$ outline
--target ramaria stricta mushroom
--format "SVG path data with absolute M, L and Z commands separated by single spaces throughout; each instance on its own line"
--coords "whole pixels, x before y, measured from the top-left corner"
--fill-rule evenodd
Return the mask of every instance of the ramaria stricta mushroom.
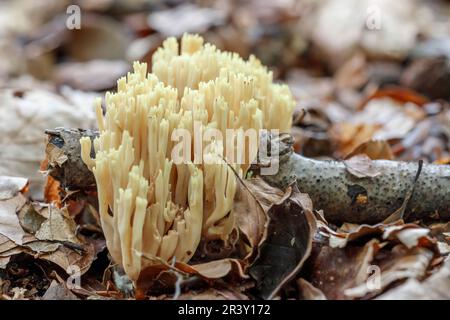
M 235 172 L 243 176 L 257 154 L 240 154 L 240 161 L 225 161 L 225 155 L 237 148 L 233 143 L 224 143 L 219 139 L 210 139 L 208 149 L 205 141 L 183 141 L 179 143 L 179 132 L 187 132 L 194 135 L 197 128 L 206 135 L 207 129 L 215 129 L 226 135 L 226 129 L 235 129 L 232 138 L 242 136 L 243 130 L 276 129 L 289 132 L 294 104 L 290 91 L 285 85 L 274 84 L 272 73 L 253 56 L 246 62 L 236 54 L 221 51 L 211 44 L 204 44 L 202 38 L 196 35 L 184 35 L 181 41 L 181 51 L 175 38 L 168 38 L 154 55 L 152 62 L 152 73 L 147 73 L 147 64 L 134 62 L 134 72 L 118 80 L 117 93 L 107 93 L 105 97 L 106 113 L 102 114 L 101 101 L 97 101 L 97 111 L 100 136 L 94 140 L 95 158 L 91 158 L 91 139 L 85 138 L 81 139 L 83 161 L 94 173 L 98 189 L 99 211 L 108 249 L 115 263 L 121 265 L 132 281 L 136 280 L 143 269 L 152 264 L 173 260 L 187 262 L 193 255 L 202 239 L 221 239 L 226 241 L 236 225 L 232 208 L 237 184 Z M 199 160 L 191 151 L 197 148 L 198 144 L 204 148 Z M 180 150 L 184 161 L 175 161 L 174 156 Z

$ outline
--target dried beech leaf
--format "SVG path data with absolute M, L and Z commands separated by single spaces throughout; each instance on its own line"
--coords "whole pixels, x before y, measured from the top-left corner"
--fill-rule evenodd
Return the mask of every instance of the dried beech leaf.
M 376 298 L 382 300 L 450 300 L 450 259 L 435 273 L 425 280 L 421 282 L 417 279 L 414 278 L 410 279 L 403 284 L 386 292 Z
M 17 244 L 21 245 L 23 242 L 23 237 L 26 235 L 21 226 L 17 215 L 17 211 L 26 203 L 26 198 L 20 193 L 13 198 L 6 200 L 0 201 L 0 234 L 4 235 L 13 241 Z
M 28 180 L 25 178 L 18 177 L 0 176 L 0 201 L 3 200 L 7 200 L 13 197 L 19 192 L 26 188 L 28 184 Z
M 374 165 L 373 167 L 372 161 L 367 155 L 363 154 L 358 155 L 354 156 L 349 159 L 345 160 L 344 163 L 348 172 L 355 176 L 359 178 L 370 177 L 374 177 L 378 176 L 381 172 L 377 171 Z
M 201 264 L 192 265 L 190 266 L 196 273 L 204 278 L 212 280 L 215 279 L 219 279 L 224 277 L 228 275 L 232 272 L 236 274 L 241 278 L 245 278 L 249 277 L 245 275 L 240 261 L 236 259 L 223 259 Z
M 304 300 L 325 300 L 327 299 L 321 290 L 315 287 L 310 283 L 304 279 L 303 278 L 299 278 L 298 280 L 297 278 L 297 283 L 301 296 Z
M 353 288 L 348 288 L 344 293 L 347 297 L 356 298 L 361 298 L 366 296 L 369 294 L 380 294 L 385 288 L 399 280 L 411 278 L 419 278 L 425 275 L 433 257 L 433 252 L 425 248 L 418 247 L 411 249 L 406 248 L 404 245 L 397 245 L 387 255 L 385 252 L 383 259 L 376 262 L 380 269 L 379 288 L 369 286 L 365 283 Z
M 291 185 L 292 194 L 283 203 L 273 206 L 269 211 L 269 215 L 270 219 L 267 232 L 267 237 L 260 247 L 260 254 L 250 268 L 249 273 L 257 282 L 257 289 L 260 296 L 266 299 L 270 299 L 274 297 L 282 286 L 288 281 L 293 278 L 300 269 L 310 253 L 312 245 L 312 240 L 315 230 L 315 218 L 310 210 L 311 202 L 305 195 L 300 193 L 296 184 Z
M 35 235 L 37 239 L 41 240 L 45 240 L 65 242 L 70 242 L 80 244 L 80 240 L 76 237 L 76 230 L 77 226 L 74 220 L 70 217 L 65 209 L 59 209 L 50 205 L 48 208 L 48 219 L 41 224 L 40 228 Z
M 75 294 L 70 291 L 64 283 L 59 283 L 55 280 L 53 280 L 42 298 L 44 300 L 79 300 L 79 299 Z
M 252 194 L 263 208 L 266 213 L 270 208 L 273 205 L 282 203 L 290 194 L 289 192 L 284 192 L 278 188 L 274 187 L 270 185 L 264 180 L 259 176 L 245 180 L 245 186 L 250 190 Z
M 348 246 L 344 248 L 333 248 L 326 246 L 319 247 L 319 251 L 310 262 L 312 272 L 309 279 L 311 284 L 323 292 L 328 299 L 343 299 L 348 298 L 344 293 L 345 290 L 365 283 L 370 274 L 367 271 L 373 260 L 375 255 L 380 249 L 380 244 L 378 240 L 374 239 L 362 246 Z
M 267 215 L 256 195 L 249 186 L 253 183 L 239 179 L 237 179 L 237 184 L 238 188 L 234 200 L 233 209 L 235 216 L 237 226 L 242 234 L 247 238 L 252 250 L 256 248 L 264 237 L 265 230 L 268 219 Z
M 69 267 L 75 266 L 79 268 L 81 275 L 88 271 L 91 265 L 95 258 L 95 252 L 93 244 L 87 244 L 82 247 L 82 250 L 77 250 L 61 245 L 56 251 L 40 255 L 39 258 L 45 260 L 52 262 L 60 266 L 64 270 L 68 270 Z
M 388 160 L 393 160 L 394 156 L 390 146 L 385 140 L 369 140 L 369 141 L 362 143 L 346 156 L 345 159 L 348 159 L 354 156 L 359 154 L 363 154 L 367 155 L 370 159 L 375 160 L 383 159 Z

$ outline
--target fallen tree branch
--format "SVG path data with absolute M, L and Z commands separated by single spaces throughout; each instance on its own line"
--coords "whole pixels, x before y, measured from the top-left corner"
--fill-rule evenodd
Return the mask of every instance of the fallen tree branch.
M 408 200 L 406 206 L 404 219 L 411 220 L 437 216 L 445 220 L 450 220 L 450 166 L 444 165 L 424 164 L 416 181 L 419 163 L 382 160 L 371 160 L 371 166 L 378 174 L 372 177 L 358 177 L 351 173 L 343 161 L 320 161 L 303 157 L 293 152 L 292 146 L 293 142 L 290 135 L 280 136 L 280 147 L 279 170 L 276 175 L 264 177 L 266 181 L 281 188 L 287 186 L 292 179 L 296 179 L 300 190 L 310 196 L 316 209 L 323 209 L 326 219 L 335 223 L 349 222 L 356 223 L 379 223 L 387 218 L 402 206 L 407 196 L 413 191 Z
M 279 139 L 271 139 L 271 146 L 279 146 L 279 158 L 270 161 L 279 161 L 279 170 L 277 174 L 272 176 L 263 176 L 266 181 L 281 188 L 285 187 L 296 178 L 301 192 L 309 194 L 316 210 L 322 209 L 327 219 L 334 223 L 350 222 L 357 223 L 378 223 L 384 220 L 404 205 L 406 199 L 405 219 L 409 220 L 433 217 L 438 217 L 444 220 L 450 220 L 450 166 L 442 165 L 424 164 L 419 177 L 415 180 L 419 167 L 417 163 L 402 162 L 383 160 L 371 160 L 371 166 L 378 174 L 374 176 L 359 177 L 351 173 L 345 163 L 341 161 L 322 161 L 306 158 L 294 153 L 292 147 L 292 137 L 288 135 L 281 135 Z M 49 161 L 48 168 L 49 174 L 60 182 L 63 187 L 70 189 L 84 189 L 95 185 L 95 180 L 93 175 L 81 160 L 79 140 L 82 136 L 89 136 L 92 140 L 99 132 L 88 130 L 58 128 L 46 131 L 49 137 L 47 148 L 47 157 L 50 158 L 48 151 L 57 147 L 68 159 L 60 164 L 54 161 Z M 252 169 L 257 170 L 257 166 Z

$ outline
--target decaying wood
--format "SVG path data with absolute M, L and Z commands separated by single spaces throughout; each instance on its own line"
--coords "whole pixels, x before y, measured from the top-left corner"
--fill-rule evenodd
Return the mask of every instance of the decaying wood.
M 450 220 L 450 166 L 442 165 L 424 164 L 416 181 L 419 165 L 415 163 L 381 160 L 375 160 L 370 163 L 378 175 L 367 177 L 358 177 L 350 172 L 344 162 L 338 161 L 322 161 L 306 158 L 294 153 L 292 149 L 292 139 L 290 135 L 283 135 L 278 139 L 272 139 L 271 145 L 273 150 L 275 145 L 279 146 L 279 170 L 277 174 L 272 176 L 264 176 L 265 180 L 279 187 L 283 188 L 296 178 L 301 192 L 309 194 L 316 210 L 322 209 L 326 218 L 331 222 L 338 223 L 346 222 L 361 223 L 377 223 L 382 221 L 400 208 L 405 203 L 406 207 L 404 219 L 409 220 L 431 217 L 438 217 L 444 220 Z M 88 130 L 56 128 L 45 132 L 49 135 L 47 150 L 51 150 L 48 146 L 53 145 L 60 149 L 67 159 L 63 164 L 49 162 L 48 169 L 51 176 L 60 181 L 63 186 L 70 189 L 83 189 L 95 185 L 95 178 L 81 160 L 79 140 L 82 136 L 89 136 L 92 140 L 99 132 Z

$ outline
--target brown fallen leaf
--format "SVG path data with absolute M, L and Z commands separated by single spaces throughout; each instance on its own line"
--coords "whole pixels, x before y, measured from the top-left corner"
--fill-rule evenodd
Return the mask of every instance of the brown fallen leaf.
M 414 91 L 407 88 L 400 87 L 394 86 L 389 87 L 378 90 L 367 98 L 361 105 L 361 107 L 364 107 L 366 103 L 373 99 L 378 99 L 387 97 L 397 101 L 403 104 L 409 102 L 421 106 L 429 102 L 428 98 Z
M 244 180 L 245 185 L 252 194 L 263 208 L 266 213 L 273 205 L 277 204 L 281 204 L 290 194 L 290 192 L 284 192 L 278 188 L 274 187 L 270 185 L 264 180 L 260 176 L 256 176 L 256 177 Z
M 290 186 L 291 194 L 284 202 L 272 206 L 268 213 L 270 218 L 267 233 L 267 237 L 261 245 L 259 255 L 249 269 L 249 274 L 256 280 L 258 295 L 265 299 L 273 299 L 283 285 L 294 277 L 301 268 L 310 253 L 312 245 L 312 239 L 316 229 L 315 219 L 312 213 L 312 205 L 311 201 L 307 195 L 300 192 L 296 184 Z
M 381 124 L 358 123 L 340 122 L 332 125 L 330 130 L 330 134 L 334 141 L 336 141 L 338 148 L 338 153 L 343 156 L 349 154 L 359 146 L 364 143 L 372 139 L 375 133 L 381 128 Z
M 190 267 L 195 273 L 204 278 L 210 280 L 218 279 L 223 278 L 233 272 L 234 274 L 239 276 L 239 278 L 244 279 L 249 277 L 244 272 L 242 262 L 236 259 L 222 259 L 214 261 L 200 264 L 190 265 Z
M 92 244 L 87 244 L 82 247 L 82 250 L 67 247 L 66 245 L 60 245 L 56 251 L 39 255 L 39 259 L 47 260 L 56 264 L 61 267 L 64 271 L 68 272 L 75 267 L 79 269 L 81 275 L 87 272 L 89 269 L 96 256 L 96 253 Z
M 377 285 L 370 285 L 364 283 L 356 287 L 346 289 L 344 293 L 347 297 L 354 298 L 361 298 L 370 295 L 377 295 L 381 293 L 389 286 L 402 279 L 417 278 L 423 277 L 430 266 L 431 261 L 433 257 L 433 252 L 427 249 L 418 247 L 410 249 L 407 248 L 403 245 L 397 245 L 389 253 L 383 252 L 379 256 L 373 263 L 381 270 L 377 276 L 380 278 L 376 280 Z
M 438 252 L 436 241 L 432 236 L 429 229 L 411 223 L 407 224 L 400 220 L 387 224 L 368 225 L 344 224 L 337 230 L 331 229 L 321 215 L 317 215 L 318 233 L 324 239 L 309 262 L 312 272 L 310 282 L 315 286 L 323 291 L 327 298 L 334 299 L 341 299 L 370 298 L 382 293 L 385 289 L 401 280 L 415 277 L 419 278 L 425 275 L 431 264 L 433 258 Z
M 55 280 L 53 280 L 45 293 L 42 298 L 44 300 L 79 300 L 79 298 L 66 287 L 68 286 L 64 283 L 59 283 Z
M 353 175 L 359 178 L 374 177 L 378 176 L 381 172 L 377 171 L 377 169 L 372 165 L 372 161 L 367 155 L 363 154 L 358 154 L 344 161 L 347 171 Z
M 384 239 L 396 239 L 410 249 L 414 247 L 426 247 L 431 249 L 435 249 L 436 241 L 429 236 L 430 232 L 430 229 L 424 228 L 420 228 L 419 226 L 412 224 L 404 224 L 406 225 L 391 226 L 387 227 L 384 231 L 383 236 Z
M 35 235 L 37 239 L 42 240 L 64 242 L 70 242 L 75 244 L 79 244 L 82 242 L 76 237 L 76 232 L 77 226 L 75 222 L 69 215 L 66 208 L 59 209 L 50 204 L 46 209 L 45 207 L 43 211 L 48 213 L 42 213 L 43 215 L 47 215 L 47 219 L 41 224 Z
M 236 223 L 241 235 L 245 236 L 247 241 L 250 246 L 250 251 L 247 256 L 251 256 L 265 235 L 266 226 L 268 219 L 267 213 L 263 208 L 261 202 L 259 202 L 257 196 L 258 192 L 253 192 L 257 185 L 264 185 L 258 181 L 245 181 L 237 178 L 238 184 L 238 188 L 235 195 L 233 206 L 233 210 L 235 215 Z
M 21 245 L 23 241 L 25 234 L 20 224 L 18 217 L 16 213 L 27 201 L 25 197 L 19 192 L 15 197 L 7 200 L 0 201 L 0 233 L 16 243 L 16 244 Z
M 364 142 L 358 146 L 345 157 L 346 160 L 356 155 L 361 154 L 366 154 L 370 159 L 375 160 L 383 159 L 388 160 L 393 160 L 394 156 L 390 146 L 387 141 L 383 140 L 371 140 Z
M 318 252 L 313 254 L 309 263 L 312 271 L 309 280 L 312 285 L 322 291 L 326 298 L 331 299 L 348 299 L 344 292 L 346 289 L 365 284 L 369 276 L 368 270 L 375 255 L 381 248 L 380 241 L 373 239 L 363 245 L 358 245 L 348 246 L 344 248 L 333 248 L 326 246 L 320 246 L 317 250 Z
M 429 278 L 421 282 L 420 280 L 414 278 L 410 279 L 403 284 L 390 290 L 379 296 L 375 299 L 384 300 L 446 300 L 450 299 L 450 259 L 436 272 L 432 274 Z
M 310 283 L 304 279 L 303 278 L 299 278 L 298 280 L 297 278 L 297 283 L 300 293 L 302 299 L 307 300 L 325 300 L 327 299 L 321 290 L 315 287 Z

